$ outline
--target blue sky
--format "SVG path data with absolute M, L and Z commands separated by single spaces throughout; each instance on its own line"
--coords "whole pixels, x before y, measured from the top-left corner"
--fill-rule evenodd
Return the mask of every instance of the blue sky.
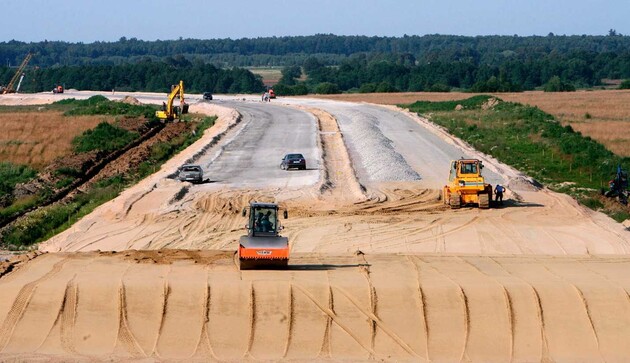
M 630 0 L 522 0 L 518 1 L 484 0 L 380 0 L 336 0 L 216 1 L 184 0 L 176 1 L 154 0 L 24 0 L 16 1 L 0 0 L 3 5 L 3 25 L 0 29 L 0 41 L 16 40 L 25 41 L 58 40 L 74 42 L 114 41 L 123 36 L 146 40 L 188 38 L 200 39 L 258 37 L 331 33 L 341 35 L 393 36 L 434 34 L 475 35 L 546 35 L 550 32 L 560 35 L 605 35 L 611 28 L 622 34 L 630 35 L 630 22 L 626 19 L 630 12 Z

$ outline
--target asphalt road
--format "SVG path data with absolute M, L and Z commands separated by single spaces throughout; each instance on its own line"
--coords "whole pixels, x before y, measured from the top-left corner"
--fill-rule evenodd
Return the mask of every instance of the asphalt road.
M 241 122 L 226 137 L 225 141 L 213 152 L 206 153 L 198 162 L 205 171 L 204 177 L 213 183 L 229 184 L 238 187 L 292 187 L 315 184 L 319 178 L 321 161 L 321 153 L 318 147 L 316 119 L 312 114 L 296 109 L 255 102 L 231 101 L 218 101 L 219 104 L 236 109 L 242 116 Z M 286 153 L 300 153 L 305 156 L 307 163 L 307 170 L 280 170 L 280 162 Z
M 292 99 L 285 102 L 300 104 L 322 109 L 333 115 L 337 120 L 349 150 L 352 161 L 362 184 L 366 184 L 388 180 L 418 180 L 412 176 L 406 178 L 379 172 L 378 168 L 393 168 L 393 164 L 383 163 L 375 168 L 371 160 L 380 156 L 385 152 L 397 156 L 390 159 L 417 172 L 421 184 L 426 187 L 440 189 L 448 176 L 448 169 L 451 160 L 472 157 L 460 148 L 447 142 L 405 114 L 375 105 L 308 99 Z M 505 182 L 502 177 L 485 168 L 484 175 L 489 183 Z M 395 170 L 401 170 L 399 164 Z M 374 152 L 381 148 L 382 152 Z

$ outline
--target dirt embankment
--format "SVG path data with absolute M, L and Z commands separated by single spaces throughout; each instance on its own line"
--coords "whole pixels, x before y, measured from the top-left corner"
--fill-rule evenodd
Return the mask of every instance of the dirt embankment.
M 376 360 L 417 361 L 623 361 L 630 353 L 626 340 L 630 333 L 630 312 L 624 277 L 630 266 L 628 257 L 569 258 L 489 256 L 324 254 L 294 254 L 290 271 L 237 271 L 233 252 L 173 250 L 45 254 L 20 265 L 13 273 L 0 279 L 0 359 L 45 359 L 54 361 L 94 359 L 141 359 L 211 361 L 297 360 L 370 361 Z

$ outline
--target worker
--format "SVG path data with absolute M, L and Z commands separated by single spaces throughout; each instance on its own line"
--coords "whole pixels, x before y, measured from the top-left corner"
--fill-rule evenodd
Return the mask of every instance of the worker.
M 164 101 L 162 104 L 162 111 L 166 111 L 166 104 Z
M 505 188 L 499 184 L 497 184 L 495 188 L 495 193 L 496 197 L 495 198 L 495 202 L 497 202 L 501 205 L 503 205 L 503 194 L 505 190 Z
M 262 229 L 263 232 L 270 232 L 272 228 L 272 226 L 270 220 L 271 211 L 266 211 L 268 212 L 264 215 L 262 217 L 260 222 Z

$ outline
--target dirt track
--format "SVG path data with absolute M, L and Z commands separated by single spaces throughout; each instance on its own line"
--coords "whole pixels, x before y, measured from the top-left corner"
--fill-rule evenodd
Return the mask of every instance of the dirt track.
M 525 361 L 624 361 L 630 354 L 626 343 L 630 335 L 630 232 L 605 216 L 583 209 L 567 196 L 533 188 L 517 172 L 486 157 L 488 168 L 510 186 L 507 207 L 489 210 L 466 209 L 451 211 L 440 204 L 439 191 L 427 188 L 434 180 L 375 182 L 354 168 L 362 150 L 349 148 L 354 133 L 338 125 L 335 113 L 350 121 L 344 108 L 313 102 L 287 101 L 291 106 L 316 115 L 322 156 L 319 180 L 311 185 L 251 188 L 222 182 L 191 186 L 164 178 L 238 119 L 238 115 L 227 108 L 198 103 L 198 110 L 220 114 L 219 121 L 199 142 L 164 166 L 162 170 L 42 245 L 41 250 L 54 251 L 18 265 L 0 279 L 0 359 L 41 358 L 63 360 L 151 358 L 185 360 L 292 360 Z M 243 235 L 241 210 L 252 199 L 277 201 L 291 213 L 284 225 L 293 252 L 289 271 L 238 271 L 233 260 L 238 236 Z M 396 144 L 398 135 L 389 131 L 393 148 L 426 178 L 437 172 L 423 173 L 422 160 L 404 156 L 415 149 Z M 470 156 L 476 153 L 435 130 L 429 132 Z M 398 119 L 403 123 L 417 122 L 421 129 L 431 129 L 420 120 Z M 183 187 L 189 190 L 180 201 L 174 197 Z

